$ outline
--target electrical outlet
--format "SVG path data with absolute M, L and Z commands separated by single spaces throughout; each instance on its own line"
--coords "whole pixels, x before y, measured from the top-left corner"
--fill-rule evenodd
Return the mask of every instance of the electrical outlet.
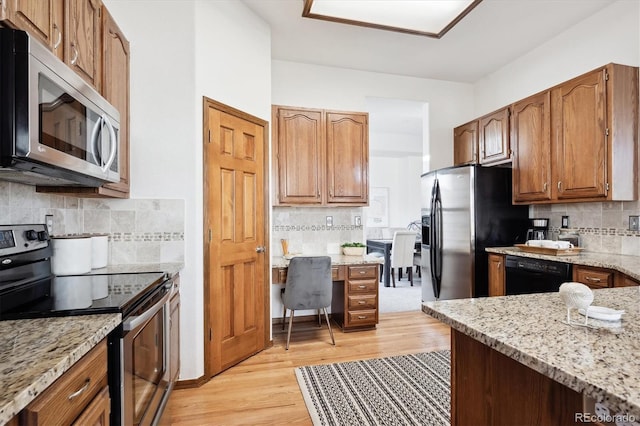
M 48 214 L 46 215 L 45 216 L 45 224 L 47 229 L 47 233 L 50 235 L 53 235 L 53 215 L 49 214 Z
M 569 226 L 569 216 L 562 216 L 561 224 L 561 228 L 568 228 Z
M 361 226 L 361 216 L 355 216 L 354 220 L 355 226 Z
M 640 216 L 629 216 L 629 230 L 634 231 L 639 231 L 640 229 Z
M 333 217 L 331 216 L 326 216 L 326 226 L 328 227 L 332 227 L 333 225 Z

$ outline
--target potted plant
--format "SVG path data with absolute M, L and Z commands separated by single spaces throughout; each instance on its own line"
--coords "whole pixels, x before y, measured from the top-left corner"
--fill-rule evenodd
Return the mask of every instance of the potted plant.
M 361 256 L 365 253 L 364 252 L 366 246 L 364 244 L 357 242 L 348 242 L 341 245 L 342 249 L 344 255 L 353 256 Z

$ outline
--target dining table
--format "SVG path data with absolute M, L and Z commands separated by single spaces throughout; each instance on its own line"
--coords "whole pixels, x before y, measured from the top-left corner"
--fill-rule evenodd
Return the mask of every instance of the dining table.
M 376 253 L 381 253 L 384 259 L 383 274 L 383 282 L 385 287 L 390 287 L 391 275 L 390 259 L 392 247 L 393 239 L 366 239 L 366 248 L 367 254 Z M 415 249 L 417 252 L 421 252 L 421 240 L 416 238 Z

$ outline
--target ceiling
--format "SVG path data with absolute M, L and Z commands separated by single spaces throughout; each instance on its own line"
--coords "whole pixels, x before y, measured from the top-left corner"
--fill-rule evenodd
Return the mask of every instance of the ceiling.
M 616 0 L 484 0 L 440 39 L 306 18 L 302 18 L 303 0 L 242 0 L 246 5 L 271 26 L 272 59 L 443 80 L 472 83 L 493 72 L 610 4 Z

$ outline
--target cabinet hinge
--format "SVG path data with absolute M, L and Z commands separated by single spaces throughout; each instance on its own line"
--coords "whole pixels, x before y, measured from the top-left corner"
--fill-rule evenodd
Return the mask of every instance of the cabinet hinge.
M 606 128 L 605 131 L 605 136 L 609 136 L 609 128 Z
M 609 80 L 609 76 L 608 72 L 605 71 L 604 74 L 604 80 L 607 81 Z
M 607 193 L 610 189 L 610 186 L 608 182 L 606 183 L 605 184 L 605 190 Z

